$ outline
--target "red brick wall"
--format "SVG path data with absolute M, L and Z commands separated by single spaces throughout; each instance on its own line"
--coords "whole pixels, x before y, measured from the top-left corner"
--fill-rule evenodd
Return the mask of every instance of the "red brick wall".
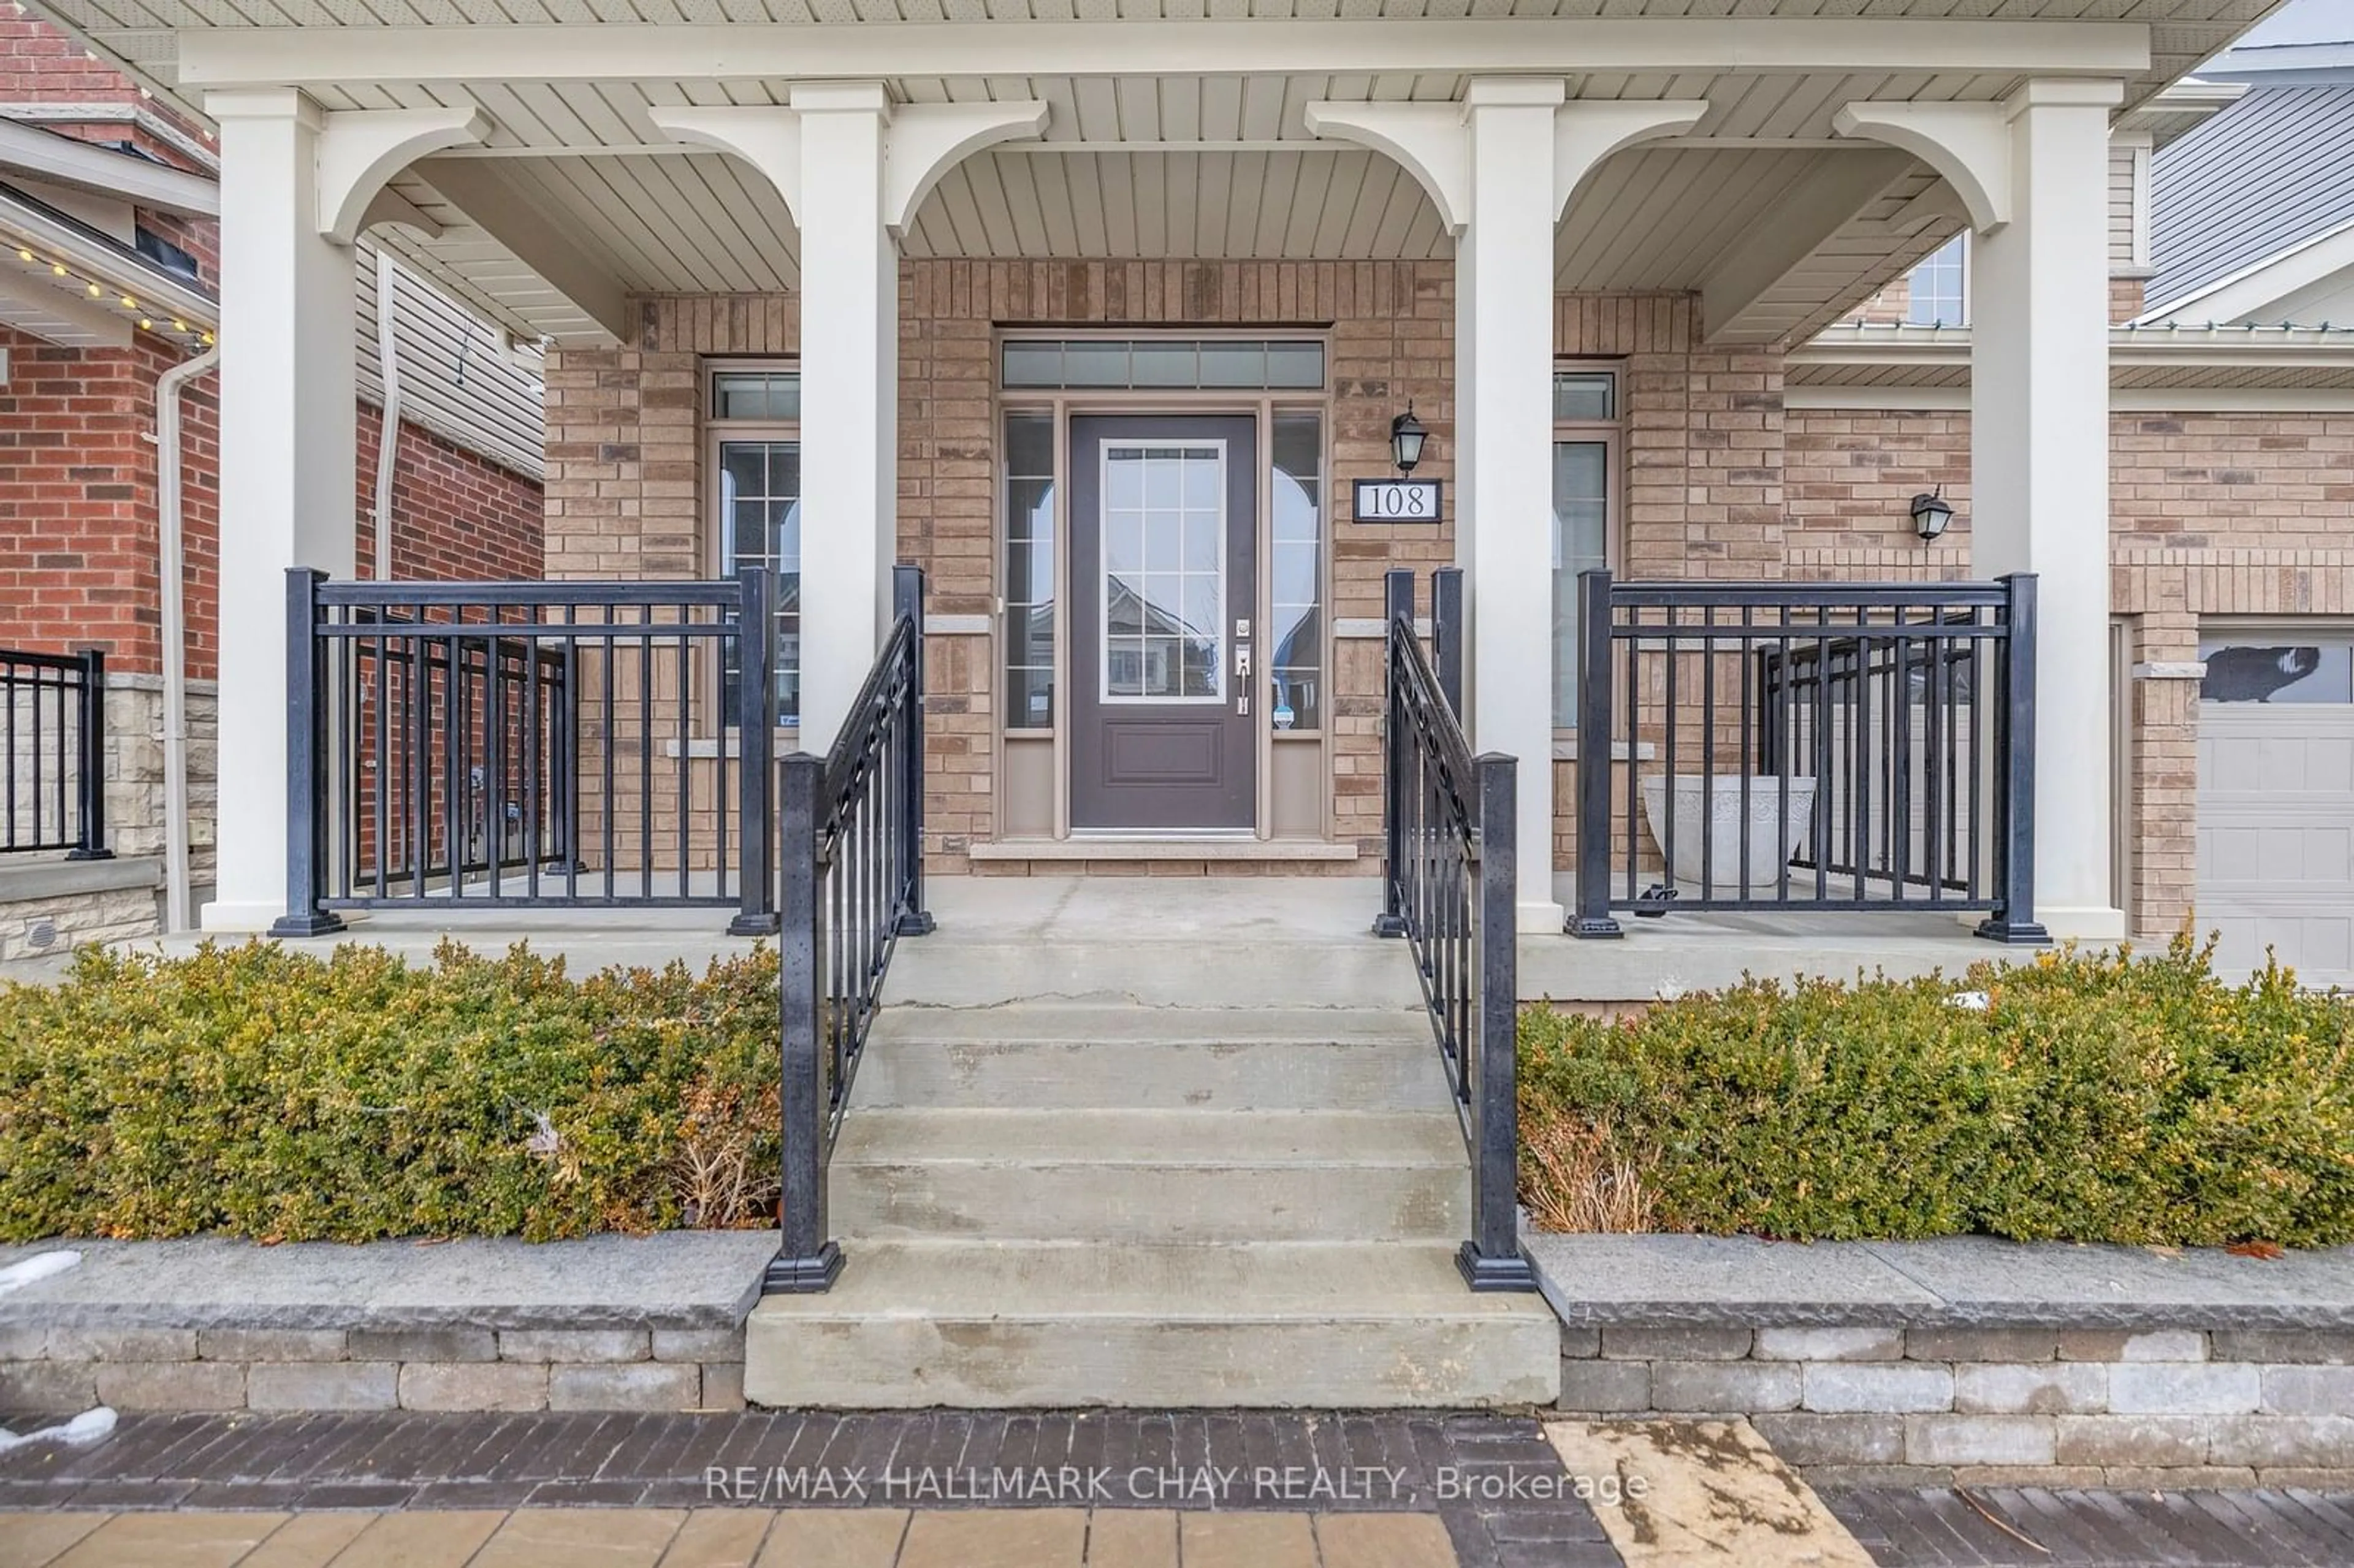
M 183 357 L 175 349 L 142 335 L 126 350 L 90 351 L 60 348 L 0 326 L 0 346 L 7 350 L 10 374 L 0 388 L 0 596 L 8 645 L 41 650 L 100 646 L 118 670 L 154 672 L 160 661 L 155 448 L 151 440 L 156 376 Z M 217 652 L 217 420 L 212 382 L 206 377 L 183 397 L 190 673 L 208 679 Z
M 156 378 L 183 355 L 144 334 L 125 350 L 66 350 L 0 326 L 10 374 L 0 388 L 0 643 L 36 650 L 103 649 L 118 671 L 153 673 L 160 668 L 156 450 L 152 440 Z M 542 501 L 539 485 L 413 426 L 405 426 L 395 490 L 394 574 L 399 577 L 534 578 L 541 575 Z M 183 393 L 186 583 L 190 675 L 213 678 L 217 651 L 217 409 L 215 380 L 207 376 Z M 373 557 L 372 514 L 377 412 L 363 405 L 354 498 L 363 573 Z
M 154 100 L 143 97 L 136 82 L 103 61 L 91 58 L 88 51 L 54 26 L 35 16 L 0 16 L 0 101 L 23 104 L 60 103 L 140 106 L 203 144 L 212 144 L 211 132 Z M 168 140 L 122 120 L 83 122 L 47 122 L 45 127 L 90 141 L 125 141 L 175 166 L 191 168 L 194 163 Z
M 542 577 L 544 501 L 540 485 L 404 420 L 393 483 L 392 576 L 398 580 L 524 580 Z M 358 409 L 355 495 L 358 570 L 361 577 L 374 576 L 374 488 L 382 418 L 378 409 L 364 404 Z

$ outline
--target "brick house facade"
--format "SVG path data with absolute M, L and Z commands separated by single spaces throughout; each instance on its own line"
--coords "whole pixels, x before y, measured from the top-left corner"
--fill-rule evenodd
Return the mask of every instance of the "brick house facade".
M 107 887 L 63 891 L 48 858 L 11 857 L 0 870 L 45 891 L 20 898 L 0 881 L 0 959 L 37 955 L 76 940 L 136 935 L 156 927 L 154 886 L 164 836 L 157 425 L 157 378 L 190 355 L 195 344 L 137 330 L 123 346 L 62 346 L 0 322 L 0 646 L 34 652 L 104 652 L 109 670 L 107 792 L 110 842 L 122 864 L 72 874 Z M 538 478 L 404 418 L 391 499 L 393 573 L 399 577 L 530 577 L 540 574 L 543 503 Z M 37 17 L 0 18 L 0 99 L 47 130 L 108 146 L 126 143 L 147 160 L 210 177 L 209 130 L 146 96 L 130 79 Z M 182 512 L 192 878 L 199 889 L 211 881 L 215 766 L 211 736 L 218 656 L 219 424 L 217 377 L 200 375 L 182 392 Z M 181 214 L 134 206 L 135 223 L 186 252 L 205 290 L 219 284 L 217 224 Z M 363 572 L 372 560 L 378 408 L 362 401 L 353 507 Z

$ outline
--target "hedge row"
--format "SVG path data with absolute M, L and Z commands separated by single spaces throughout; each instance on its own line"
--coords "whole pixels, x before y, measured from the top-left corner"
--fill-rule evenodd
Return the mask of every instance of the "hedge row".
M 423 967 L 354 944 L 323 959 L 258 942 L 170 959 L 84 948 L 66 981 L 52 988 L 0 985 L 0 1240 L 60 1235 L 156 1238 L 214 1231 L 273 1240 L 516 1234 L 541 1240 L 602 1231 L 773 1224 L 777 1163 L 776 956 L 764 950 L 692 977 L 683 964 L 570 979 L 561 962 L 518 948 L 493 959 L 447 944 Z
M 2262 1242 L 2310 1246 L 2354 1242 L 2354 1003 L 2303 991 L 2278 968 L 2233 986 L 2212 973 L 2208 953 L 2179 938 L 2165 955 L 2050 953 L 2021 968 L 1973 967 L 1964 978 L 1780 985 L 1755 979 L 1725 993 L 1681 999 L 1614 1023 L 1540 1008 L 1524 1016 L 1521 1036 L 1524 1195 L 1533 1213 L 1561 1228 L 1641 1228 L 1796 1238 L 1914 1238 L 1957 1234 L 2178 1245 Z

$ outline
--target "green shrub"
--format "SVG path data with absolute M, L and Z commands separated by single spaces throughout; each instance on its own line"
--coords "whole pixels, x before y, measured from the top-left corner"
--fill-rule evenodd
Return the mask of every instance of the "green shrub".
M 494 959 L 445 943 L 430 966 L 412 966 L 373 948 L 349 944 L 324 959 L 258 942 L 171 959 L 86 948 L 57 988 L 0 984 L 0 1241 L 65 1235 L 154 1238 L 217 1231 L 271 1240 L 516 1234 L 540 1240 L 604 1231 L 773 1223 L 777 1163 L 776 956 L 764 948 L 693 978 L 683 964 L 569 979 L 562 963 L 517 948 Z
M 1524 1015 L 1521 1030 L 1523 1196 L 1541 1222 L 1566 1227 L 1596 1213 L 1638 1213 L 1652 1228 L 1793 1238 L 1910 1238 L 1962 1234 L 2173 1245 L 2260 1241 L 2304 1246 L 2354 1242 L 2354 1003 L 2302 991 L 2276 967 L 2230 986 L 2184 938 L 2160 957 L 2054 952 L 2017 969 L 1978 964 L 1963 978 L 1780 985 L 1755 979 L 1722 994 L 1688 997 L 1612 1023 L 1539 1007 Z M 1982 1011 L 1956 1003 L 1964 990 L 1986 993 Z

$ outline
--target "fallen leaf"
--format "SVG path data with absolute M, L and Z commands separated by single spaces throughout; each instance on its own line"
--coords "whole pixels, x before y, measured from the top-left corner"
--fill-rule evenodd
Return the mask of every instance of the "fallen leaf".
M 2224 1250 L 2232 1255 L 2268 1261 L 2281 1259 L 2285 1255 L 2284 1247 L 2274 1243 L 2258 1240 L 2228 1244 Z

